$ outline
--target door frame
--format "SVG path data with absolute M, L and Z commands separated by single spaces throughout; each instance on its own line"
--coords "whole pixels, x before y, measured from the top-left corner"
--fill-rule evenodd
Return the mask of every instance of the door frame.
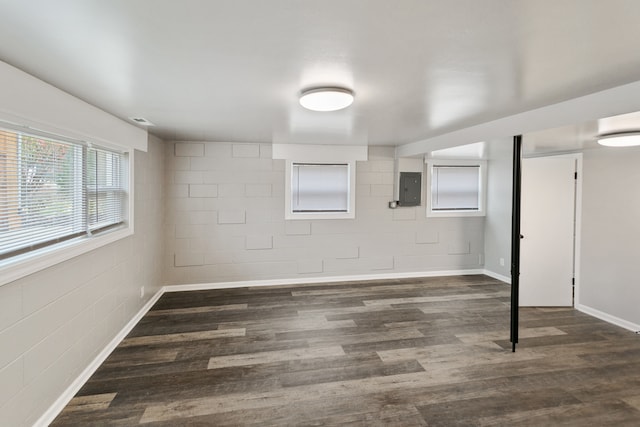
M 583 176 L 583 155 L 580 151 L 573 153 L 524 155 L 522 159 L 537 158 L 571 158 L 576 160 L 576 171 L 577 177 L 575 181 L 574 210 L 574 265 L 573 267 L 574 271 L 573 276 L 574 280 L 573 289 L 573 308 L 580 306 L 580 282 L 581 248 L 582 220 L 582 198 Z

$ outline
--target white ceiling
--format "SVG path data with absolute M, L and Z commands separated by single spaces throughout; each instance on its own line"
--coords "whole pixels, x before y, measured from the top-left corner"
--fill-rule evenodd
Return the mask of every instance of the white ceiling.
M 157 125 L 149 131 L 165 139 L 260 142 L 401 145 L 436 137 L 485 122 L 640 80 L 640 0 L 324 0 L 320 1 L 268 0 L 0 0 L 0 59 L 42 79 L 121 118 L 143 117 Z M 351 87 L 357 95 L 354 104 L 343 111 L 328 113 L 307 112 L 297 102 L 301 90 L 322 85 Z
M 613 133 L 635 131 L 640 130 L 640 112 L 634 112 L 570 125 L 527 133 L 523 137 L 523 155 L 532 156 L 558 153 L 577 152 L 589 149 L 611 149 L 597 144 L 597 136 Z

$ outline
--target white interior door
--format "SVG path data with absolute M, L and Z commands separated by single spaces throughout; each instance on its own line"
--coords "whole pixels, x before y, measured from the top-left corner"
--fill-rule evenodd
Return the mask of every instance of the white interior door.
M 524 159 L 522 168 L 521 226 L 520 288 L 519 299 L 520 306 L 573 306 L 574 237 L 576 172 L 576 159 L 573 155 Z

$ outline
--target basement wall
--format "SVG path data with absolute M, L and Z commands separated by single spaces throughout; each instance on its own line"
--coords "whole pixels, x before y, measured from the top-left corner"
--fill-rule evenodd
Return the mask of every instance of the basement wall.
M 273 279 L 299 279 L 334 276 L 347 277 L 361 275 L 456 271 L 483 268 L 484 217 L 454 218 L 426 218 L 423 174 L 423 206 L 388 209 L 388 203 L 393 197 L 394 147 L 369 147 L 369 161 L 357 162 L 356 219 L 344 220 L 284 220 L 285 160 L 272 160 L 271 144 L 202 142 L 174 142 L 166 144 L 166 166 L 165 279 L 167 284 L 190 284 Z
M 640 180 L 640 148 L 601 148 L 584 151 L 583 164 L 583 173 L 581 249 L 581 258 L 579 272 L 579 291 L 577 308 L 587 309 L 590 313 L 635 330 L 640 329 L 640 287 L 638 283 L 640 276 L 640 250 L 638 244 L 640 233 L 640 196 L 638 192 L 638 184 Z
M 150 136 L 148 143 L 148 152 L 135 151 L 135 234 L 131 236 L 0 287 L 0 425 L 16 427 L 33 425 L 40 417 L 160 288 L 162 268 L 163 178 L 163 142 Z M 145 288 L 145 296 L 140 296 L 140 287 Z

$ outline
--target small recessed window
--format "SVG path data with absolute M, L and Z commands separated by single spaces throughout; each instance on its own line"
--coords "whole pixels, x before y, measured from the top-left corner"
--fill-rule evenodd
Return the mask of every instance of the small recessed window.
M 302 218 L 309 219 L 334 218 L 354 218 L 354 196 L 353 192 L 355 177 L 353 162 L 337 163 L 314 163 L 289 161 L 287 171 L 288 181 L 287 185 L 288 193 L 286 199 L 286 219 Z
M 323 164 L 293 163 L 292 168 L 292 209 L 293 213 L 312 212 L 348 212 L 349 204 L 349 164 Z
M 430 180 L 428 201 L 427 216 L 484 216 L 484 170 L 485 162 L 467 163 L 446 162 L 446 163 L 434 162 L 428 166 L 429 171 L 428 175 Z

